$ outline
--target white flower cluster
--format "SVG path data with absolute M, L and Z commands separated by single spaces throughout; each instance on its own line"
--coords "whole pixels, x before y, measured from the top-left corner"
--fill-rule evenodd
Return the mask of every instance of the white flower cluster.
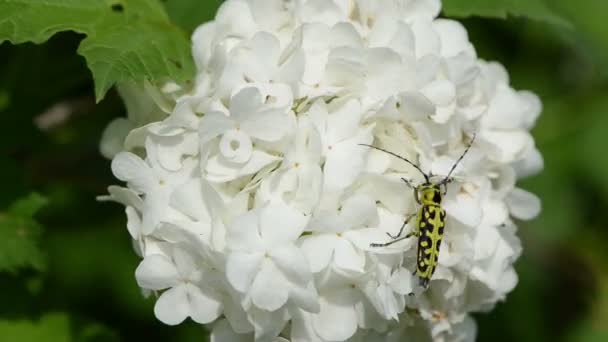
M 537 197 L 515 187 L 516 179 L 540 171 L 543 161 L 529 132 L 542 108 L 535 94 L 511 89 L 506 71 L 500 64 L 479 60 L 463 26 L 449 19 L 438 19 L 440 0 L 229 0 L 224 2 L 213 21 L 200 26 L 193 35 L 193 52 L 197 67 L 196 81 L 189 90 L 170 85 L 158 92 L 150 88 L 144 93 L 122 88 L 130 116 L 112 123 L 103 136 L 102 151 L 113 158 L 112 171 L 127 187 L 111 187 L 108 198 L 126 205 L 127 227 L 143 260 L 135 272 L 140 288 L 157 294 L 155 317 L 167 324 L 178 324 L 188 318 L 211 327 L 214 342 L 251 341 L 474 341 L 477 328 L 469 313 L 489 310 L 517 285 L 517 276 L 512 265 L 522 251 L 512 218 L 531 219 L 541 210 Z M 423 179 L 416 169 L 401 160 L 359 144 L 373 144 L 413 160 L 426 172 L 445 176 L 476 132 L 477 139 L 457 170 L 443 202 L 448 217 L 437 269 L 427 291 L 420 288 L 415 275 L 416 240 L 410 238 L 386 248 L 370 248 L 370 243 L 385 242 L 399 230 L 405 217 L 417 210 L 415 198 L 401 177 L 420 185 Z

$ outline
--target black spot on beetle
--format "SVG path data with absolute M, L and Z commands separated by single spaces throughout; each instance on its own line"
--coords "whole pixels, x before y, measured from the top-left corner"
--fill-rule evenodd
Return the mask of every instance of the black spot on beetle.
M 434 190 L 433 201 L 433 202 L 438 204 L 441 203 L 442 199 L 442 196 L 440 191 L 436 190 L 435 192 Z

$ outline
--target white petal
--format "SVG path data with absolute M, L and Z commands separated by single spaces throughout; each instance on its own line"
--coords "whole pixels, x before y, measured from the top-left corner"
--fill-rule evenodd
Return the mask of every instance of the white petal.
M 239 292 L 247 292 L 251 285 L 262 261 L 264 257 L 262 253 L 232 253 L 227 257 L 226 268 L 226 276 L 231 285 Z
M 184 248 L 173 248 L 173 258 L 174 263 L 180 274 L 182 279 L 186 278 L 198 270 L 197 261 L 195 257 L 192 252 L 189 252 L 189 250 Z
M 324 269 L 329 263 L 333 254 L 334 248 L 338 238 L 333 234 L 314 234 L 312 235 L 306 236 L 301 239 L 301 248 L 310 263 L 311 272 L 316 273 Z
M 337 3 L 334 1 L 326 1 L 312 0 L 307 2 L 300 11 L 299 15 L 303 22 L 319 22 L 327 25 L 328 26 L 332 26 L 338 22 L 343 18 L 343 14 Z
M 245 84 L 244 87 L 254 87 L 258 89 L 264 99 L 264 103 L 268 109 L 282 109 L 285 116 L 291 120 L 295 119 L 290 114 L 290 109 L 293 105 L 293 94 L 292 89 L 289 85 L 281 83 L 261 83 L 255 82 Z M 301 73 L 301 71 L 295 70 L 284 70 L 289 73 L 286 77 L 294 77 L 293 73 Z M 285 130 L 285 127 L 281 128 Z
M 494 150 L 490 150 L 490 155 L 489 157 L 501 163 L 509 163 L 519 159 L 524 151 L 529 147 L 533 146 L 533 139 L 529 133 L 524 131 L 508 131 L 486 130 L 480 133 L 484 140 L 485 140 L 493 145 Z
M 234 124 L 231 119 L 227 117 L 223 114 L 219 112 L 211 112 L 204 115 L 200 122 L 199 132 L 201 143 L 206 143 L 209 141 L 222 134 L 226 131 L 234 127 Z
M 412 32 L 410 26 L 399 20 L 395 20 L 391 18 L 383 18 L 383 20 L 377 20 L 374 25 L 368 37 L 370 47 L 376 47 L 389 46 L 400 54 L 401 56 L 410 58 L 414 57 L 414 37 Z
M 314 313 L 318 313 L 320 309 L 319 298 L 317 291 L 313 282 L 311 282 L 305 287 L 295 286 L 291 287 L 289 294 L 290 301 L 301 309 L 308 312 Z
M 116 186 L 109 186 L 108 189 L 109 196 L 101 196 L 97 198 L 100 201 L 112 200 L 124 205 L 125 206 L 130 206 L 134 208 L 138 211 L 141 211 L 143 203 L 142 199 L 139 196 L 136 192 L 130 189 L 122 187 Z
M 262 101 L 262 96 L 260 92 L 257 88 L 252 87 L 248 87 L 240 90 L 231 98 L 230 109 L 230 117 L 236 121 L 241 123 L 248 119 L 251 114 L 256 112 L 261 107 Z
M 255 34 L 248 43 L 248 49 L 251 53 L 243 63 L 245 64 L 244 71 L 248 78 L 262 82 L 267 81 L 272 77 L 276 69 L 280 52 L 280 43 L 275 35 L 264 31 L 255 33 Z M 259 12 L 265 14 L 266 20 L 264 21 L 269 21 L 279 16 L 275 12 L 274 16 L 268 14 L 268 8 L 263 9 L 256 3 L 252 8 L 257 8 Z M 265 4 L 272 3 L 267 1 Z
M 259 230 L 259 226 L 258 211 L 251 211 L 239 216 L 230 223 L 227 228 L 227 244 L 230 249 L 234 251 L 257 251 L 261 250 L 263 245 Z
M 337 267 L 344 269 L 362 273 L 364 271 L 365 259 L 365 253 L 359 250 L 349 241 L 345 239 L 338 239 L 338 241 L 335 248 L 334 261 Z
M 428 54 L 438 55 L 440 48 L 440 41 L 438 36 L 434 29 L 431 21 L 424 21 L 420 20 L 415 22 L 412 26 L 412 29 L 415 36 L 416 54 L 418 58 L 422 57 Z
M 145 193 L 151 191 L 157 184 L 156 178 L 147 163 L 133 153 L 127 152 L 121 152 L 116 155 L 112 161 L 111 167 L 113 173 L 117 178 L 130 184 L 130 187 L 137 191 Z
M 102 155 L 111 160 L 115 155 L 124 150 L 124 142 L 129 132 L 134 128 L 133 123 L 125 118 L 117 118 L 108 125 L 103 132 L 100 144 L 100 150 Z
M 535 147 L 533 148 L 529 148 L 524 155 L 521 160 L 513 164 L 515 170 L 518 178 L 525 178 L 536 174 L 540 172 L 544 167 L 544 161 L 542 156 L 539 150 Z
M 281 158 L 257 150 L 253 150 L 250 160 L 245 164 L 238 164 L 232 163 L 219 156 L 215 156 L 209 159 L 206 169 L 207 173 L 207 180 L 211 182 L 222 183 L 234 180 L 240 177 L 253 174 L 270 164 L 280 159 Z
M 147 196 L 143 204 L 142 215 L 142 232 L 144 235 L 148 235 L 152 233 L 158 226 L 167 209 L 168 205 L 168 194 L 155 192 Z
M 167 170 L 178 171 L 182 168 L 182 162 L 186 155 L 195 155 L 198 151 L 198 136 L 194 134 L 187 134 L 172 137 L 150 138 L 158 141 L 157 150 L 157 158 L 161 166 Z M 186 137 L 190 137 L 190 139 L 186 139 Z
M 222 312 L 222 302 L 220 297 L 216 295 L 211 295 L 200 290 L 200 288 L 192 284 L 186 284 L 188 296 L 190 303 L 190 315 L 195 322 L 205 324 L 212 322 L 220 316 Z
M 266 245 L 270 247 L 275 247 L 284 246 L 295 241 L 301 234 L 307 222 L 307 218 L 301 213 L 288 206 L 281 203 L 274 203 L 262 209 L 260 216 L 260 231 Z
M 482 124 L 488 127 L 498 129 L 514 129 L 521 128 L 530 129 L 533 124 L 540 113 L 541 107 L 540 101 L 536 96 L 532 95 L 528 92 L 523 92 L 520 94 L 506 84 L 500 83 L 496 88 L 496 93 L 489 104 L 488 113 L 482 118 Z
M 280 271 L 285 275 L 288 280 L 301 286 L 305 285 L 312 280 L 312 275 L 306 257 L 300 249 L 293 245 L 289 245 L 284 247 L 279 246 L 275 249 L 269 252 L 271 258 Z
M 273 142 L 279 140 L 289 131 L 293 124 L 293 119 L 290 113 L 285 110 L 277 109 L 270 109 L 253 114 L 246 120 L 242 122 L 241 127 L 243 130 L 253 137 L 265 141 Z
M 327 341 L 344 341 L 353 336 L 357 330 L 358 322 L 357 314 L 354 307 L 354 303 L 348 294 L 344 293 L 337 293 L 331 298 L 331 302 L 326 297 L 321 297 L 320 304 L 320 313 L 313 316 L 313 325 L 315 330 L 320 337 Z M 336 318 L 339 318 L 339 323 L 337 323 Z
M 438 19 L 433 22 L 434 28 L 439 35 L 441 42 L 441 55 L 447 57 L 451 57 L 465 51 L 475 57 L 475 51 L 468 38 L 468 35 L 465 27 L 457 21 L 445 19 Z
M 160 290 L 177 285 L 179 282 L 179 274 L 175 266 L 170 259 L 163 255 L 157 254 L 149 255 L 140 263 L 135 272 L 135 276 L 138 284 L 140 287 L 152 290 Z
M 295 191 L 294 198 L 292 205 L 296 208 L 307 213 L 311 212 L 318 202 L 322 192 L 323 173 L 320 167 L 315 164 L 298 167 L 297 174 L 297 179 L 298 183 Z
M 438 80 L 440 81 L 435 81 L 427 85 L 421 90 L 422 94 L 423 94 L 435 104 L 439 106 L 444 106 L 448 105 L 452 103 L 456 100 L 456 90 L 455 86 L 452 82 L 445 80 Z
M 467 315 L 463 322 L 456 324 L 452 325 L 452 331 L 449 335 L 449 340 L 456 342 L 473 342 L 477 340 L 477 325 L 475 320 L 471 317 Z
M 376 205 L 374 200 L 369 197 L 361 195 L 354 195 L 343 202 L 340 217 L 342 220 L 345 228 L 351 228 L 367 226 L 371 226 L 378 223 L 377 205 Z
M 254 328 L 248 320 L 247 314 L 239 302 L 237 302 L 238 298 L 233 298 L 224 301 L 224 314 L 230 326 L 236 333 L 240 334 L 244 334 L 252 332 Z
M 356 100 L 350 100 L 338 109 L 330 114 L 327 120 L 327 125 L 328 135 L 326 143 L 331 144 L 336 143 L 351 138 L 358 133 L 360 127 L 361 113 L 362 115 L 361 104 Z
M 404 295 L 409 295 L 412 291 L 414 287 L 414 278 L 412 275 L 411 271 L 404 268 L 399 268 L 399 270 L 392 275 L 389 283 L 392 289 L 397 293 Z
M 160 137 L 175 137 L 180 135 L 184 133 L 185 129 L 181 127 L 177 127 L 172 125 L 167 124 L 165 120 L 165 122 L 158 122 L 150 124 L 145 126 L 148 131 L 153 134 Z
M 253 150 L 252 142 L 249 136 L 242 131 L 231 129 L 223 134 L 219 144 L 219 149 L 222 156 L 231 162 L 241 164 L 247 162 L 251 157 Z
M 362 47 L 363 43 L 361 35 L 357 31 L 353 24 L 348 22 L 341 22 L 336 24 L 331 27 L 331 38 L 334 44 L 338 44 L 341 46 L 358 47 Z M 327 36 L 316 37 L 322 42 Z
M 127 228 L 129 233 L 133 239 L 138 240 L 141 235 L 141 218 L 139 214 L 133 207 L 127 206 L 125 212 L 126 210 L 127 222 Z
M 243 38 L 251 36 L 257 26 L 253 17 L 250 5 L 246 2 L 236 1 L 228 1 L 220 6 L 216 15 L 215 21 L 220 25 L 224 25 L 227 27 L 226 34 L 228 34 Z
M 319 338 L 314 329 L 312 322 L 312 314 L 299 310 L 292 314 L 291 328 L 290 335 L 292 342 L 323 342 L 323 340 Z
M 250 321 L 255 328 L 255 341 L 268 341 L 277 337 L 284 328 L 288 320 L 288 316 L 286 310 L 281 310 L 270 312 L 253 307 L 248 312 Z
M 483 218 L 481 224 L 485 224 L 493 226 L 497 226 L 502 224 L 507 221 L 509 215 L 509 211 L 507 205 L 501 200 L 488 200 L 483 203 Z
M 473 81 L 477 76 L 479 74 L 478 61 L 468 53 L 462 52 L 455 56 L 442 59 L 448 72 L 448 78 L 459 87 L 467 84 Z
M 192 218 L 198 220 L 209 220 L 210 216 L 203 199 L 201 181 L 197 179 L 190 181 L 179 187 L 172 193 L 170 202 L 172 207 L 173 207 Z
M 372 48 L 367 51 L 367 57 L 366 84 L 367 90 L 364 95 L 374 100 L 379 100 L 395 94 L 411 85 L 409 83 L 413 79 L 413 75 L 408 73 L 408 69 L 405 69 L 402 63 L 402 58 L 393 49 L 387 48 Z
M 367 151 L 358 144 L 367 144 L 371 143 L 372 138 L 370 133 L 364 132 L 358 136 L 338 144 L 331 149 L 327 154 L 324 170 L 324 181 L 327 186 L 333 189 L 342 189 L 350 186 L 363 170 L 365 166 L 365 156 Z
M 132 129 L 127 135 L 124 141 L 124 149 L 127 150 L 135 150 L 133 149 L 144 147 L 146 142 L 147 138 L 150 137 L 150 133 L 148 129 L 149 124 L 144 126 Z
M 273 311 L 277 310 L 287 302 L 288 296 L 288 286 L 285 280 L 272 261 L 268 260 L 262 264 L 261 269 L 256 276 L 252 285 L 250 295 L 251 293 L 252 302 L 261 309 L 269 311 Z
M 435 105 L 427 97 L 422 94 L 418 92 L 404 92 L 398 95 L 399 113 L 403 114 L 403 119 L 412 120 L 420 120 L 424 119 L 429 116 L 434 114 L 436 110 Z
M 444 205 L 447 214 L 462 223 L 468 226 L 475 227 L 481 222 L 482 216 L 482 209 L 476 198 L 467 193 L 462 194 L 457 194 L 455 200 L 447 200 Z
M 499 242 L 500 236 L 497 230 L 491 227 L 481 227 L 478 231 L 474 243 L 474 259 L 477 261 L 486 259 L 491 257 L 495 254 L 497 246 Z
M 516 188 L 507 196 L 506 201 L 512 215 L 517 218 L 524 220 L 530 220 L 539 215 L 541 208 L 541 203 L 539 198 L 535 195 L 522 189 Z
M 543 107 L 542 103 L 538 95 L 528 91 L 519 91 L 518 94 L 523 104 L 524 111 L 528 114 L 524 116 L 522 126 L 524 128 L 529 130 L 532 129 L 536 122 L 542 111 Z
M 251 342 L 254 337 L 249 334 L 238 334 L 233 331 L 231 327 L 226 320 L 221 320 L 213 326 L 213 329 L 210 336 L 210 342 Z
M 324 77 L 324 81 L 330 85 L 335 86 L 346 86 L 356 84 L 362 80 L 364 75 L 365 70 L 364 57 L 361 49 L 342 47 L 331 49 L 328 60 L 326 70 Z
M 155 316 L 162 322 L 168 325 L 176 325 L 181 323 L 190 315 L 190 307 L 187 290 L 185 285 L 181 284 L 164 292 L 158 299 L 155 305 L 154 310 Z

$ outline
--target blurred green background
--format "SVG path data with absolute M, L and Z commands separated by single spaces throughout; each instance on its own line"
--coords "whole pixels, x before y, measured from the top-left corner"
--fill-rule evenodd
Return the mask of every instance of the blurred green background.
M 12 331 L 3 322 L 44 316 L 50 330 L 68 326 L 76 341 L 203 341 L 204 330 L 199 326 L 190 323 L 175 327 L 164 326 L 153 317 L 153 301 L 142 298 L 133 277 L 138 260 L 132 250 L 125 226 L 124 209 L 119 205 L 97 202 L 94 197 L 104 193 L 107 186 L 116 182 L 111 175 L 109 162 L 99 155 L 98 146 L 103 127 L 114 118 L 125 114 L 123 106 L 115 91 L 97 106 L 92 94 L 92 81 L 83 59 L 75 54 L 81 35 L 66 33 L 53 37 L 47 44 L 0 45 L 0 221 L 12 202 L 33 192 L 41 193 L 49 201 L 36 216 L 38 222 L 23 222 L 34 235 L 41 228 L 42 262 L 0 274 L 0 331 Z M 524 244 L 524 254 L 516 265 L 521 280 L 515 291 L 491 313 L 477 315 L 480 341 L 608 341 L 608 129 L 608 25 L 604 14 L 608 12 L 608 2 L 588 0 L 576 1 L 557 0 L 555 6 L 557 11 L 574 25 L 571 29 L 518 18 L 506 20 L 463 19 L 482 58 L 501 61 L 511 73 L 513 87 L 532 90 L 542 97 L 545 109 L 534 131 L 537 143 L 545 159 L 545 169 L 542 174 L 523 180 L 520 186 L 539 195 L 543 202 L 543 212 L 537 220 L 520 224 L 520 235 Z M 207 10 L 194 12 L 181 7 L 173 9 L 167 2 L 171 15 L 188 30 L 212 16 L 216 1 L 210 1 Z M 0 240 L 13 238 L 0 232 Z M 70 341 L 68 336 L 51 341 Z M 5 341 L 22 341 L 16 337 Z M 30 341 L 47 341 L 41 337 Z

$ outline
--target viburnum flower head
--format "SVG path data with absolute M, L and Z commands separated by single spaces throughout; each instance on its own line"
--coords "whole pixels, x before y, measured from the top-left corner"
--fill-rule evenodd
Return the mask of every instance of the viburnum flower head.
M 102 152 L 112 159 L 112 171 L 126 187 L 111 186 L 107 198 L 125 205 L 129 232 L 142 261 L 134 274 L 144 293 L 156 296 L 155 314 L 160 321 L 173 325 L 189 319 L 209 326 L 212 341 L 474 341 L 477 329 L 471 313 L 490 310 L 516 286 L 518 280 L 513 265 L 522 252 L 513 219 L 532 219 L 541 207 L 537 197 L 515 186 L 516 180 L 541 171 L 544 163 L 529 132 L 541 111 L 541 103 L 533 93 L 511 89 L 506 71 L 500 64 L 479 59 L 464 27 L 456 21 L 437 18 L 441 7 L 440 0 L 229 0 L 221 5 L 214 20 L 199 27 L 192 36 L 192 48 L 197 68 L 192 86 L 168 84 L 161 89 L 123 85 L 119 90 L 127 105 L 128 117 L 113 122 L 104 133 Z M 425 181 L 413 165 L 361 144 L 377 146 L 408 158 L 428 174 L 445 176 L 475 135 L 477 139 L 455 171 L 442 205 L 448 215 L 437 267 L 426 291 L 415 276 L 417 239 L 410 238 L 380 249 L 369 244 L 390 241 L 387 233 L 396 234 L 407 216 L 420 207 L 402 177 L 417 186 Z M 412 219 L 403 234 L 417 229 Z

